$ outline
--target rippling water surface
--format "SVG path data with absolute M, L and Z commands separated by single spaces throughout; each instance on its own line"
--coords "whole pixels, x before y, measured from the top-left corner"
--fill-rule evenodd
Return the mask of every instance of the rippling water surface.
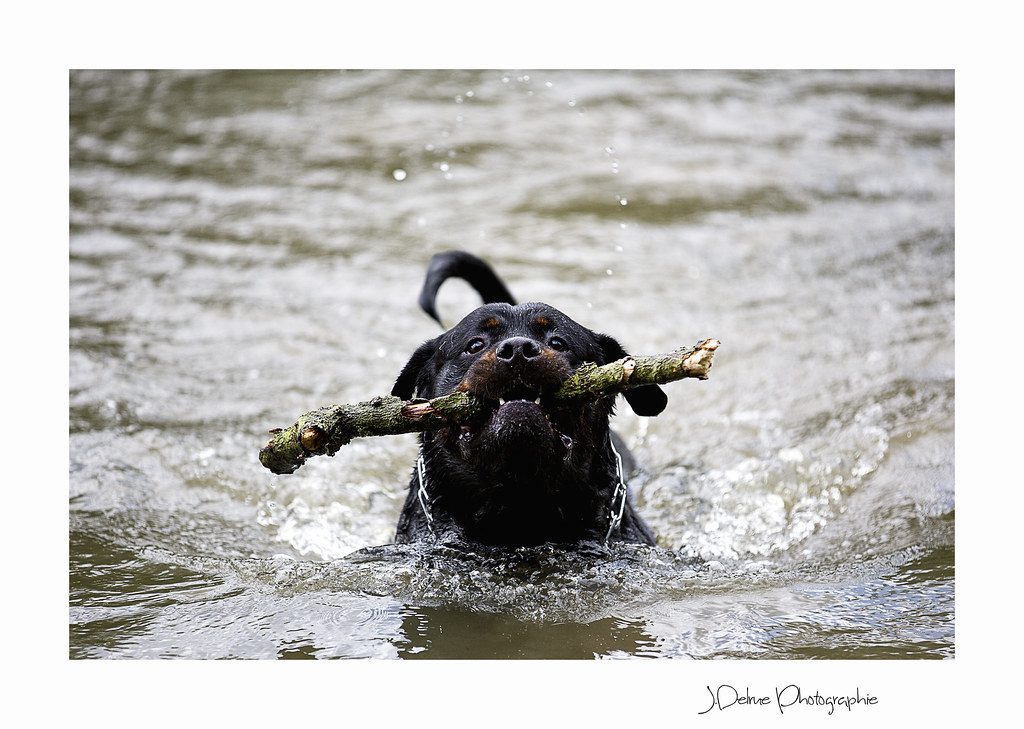
M 954 656 L 954 370 L 953 75 L 945 72 L 388 72 L 327 73 L 73 72 L 70 78 L 70 657 L 75 658 L 487 658 L 948 658 Z M 433 252 L 464 248 L 491 260 L 520 300 L 544 300 L 639 353 L 658 353 L 711 336 L 723 341 L 709 380 L 672 383 L 666 413 L 643 421 L 624 409 L 614 420 L 640 464 L 632 480 L 636 505 L 659 535 L 659 546 L 567 553 L 545 548 L 496 553 L 390 544 L 416 450 L 414 435 L 361 440 L 288 476 L 272 476 L 256 460 L 269 428 L 287 426 L 308 409 L 386 393 L 411 351 L 438 330 L 414 305 L 425 264 Z M 453 281 L 441 292 L 441 313 L 450 324 L 477 303 L 469 288 Z

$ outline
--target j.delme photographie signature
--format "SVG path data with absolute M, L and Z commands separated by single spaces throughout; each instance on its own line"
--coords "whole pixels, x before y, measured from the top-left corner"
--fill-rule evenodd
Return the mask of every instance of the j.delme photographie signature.
M 798 707 L 823 707 L 830 716 L 838 707 L 851 712 L 855 707 L 877 705 L 879 700 L 877 696 L 861 692 L 860 687 L 856 688 L 854 694 L 823 694 L 818 691 L 810 693 L 795 684 L 775 688 L 771 694 L 752 694 L 748 686 L 742 693 L 732 685 L 723 684 L 715 688 L 707 686 L 710 704 L 706 709 L 698 712 L 700 716 L 716 709 L 720 711 L 739 706 L 776 707 L 780 713 L 785 714 L 786 710 Z

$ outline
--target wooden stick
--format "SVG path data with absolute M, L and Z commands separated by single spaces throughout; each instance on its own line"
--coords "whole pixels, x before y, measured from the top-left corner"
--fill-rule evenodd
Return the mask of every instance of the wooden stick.
M 397 434 L 436 429 L 472 422 L 485 412 L 485 405 L 476 397 L 463 392 L 455 392 L 429 400 L 405 400 L 392 396 L 385 396 L 354 404 L 327 406 L 305 413 L 289 428 L 271 430 L 273 436 L 259 452 L 260 462 L 275 474 L 293 473 L 312 455 L 333 455 L 353 438 Z M 578 405 L 644 385 L 661 384 L 686 378 L 707 379 L 719 341 L 715 339 L 707 339 L 690 348 L 683 348 L 664 355 L 627 357 L 605 365 L 584 364 L 569 376 L 552 399 L 559 406 Z

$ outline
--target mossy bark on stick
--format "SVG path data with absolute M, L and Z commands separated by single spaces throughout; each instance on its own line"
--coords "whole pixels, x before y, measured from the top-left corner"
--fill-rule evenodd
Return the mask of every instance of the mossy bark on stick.
M 459 391 L 429 400 L 405 400 L 392 396 L 383 396 L 355 404 L 325 406 L 304 414 L 290 428 L 271 430 L 273 436 L 259 452 L 261 464 L 276 474 L 294 473 L 310 456 L 333 455 L 353 438 L 397 434 L 437 429 L 472 422 L 486 411 L 486 405 L 470 394 Z M 630 356 L 605 365 L 585 364 L 576 370 L 551 397 L 552 403 L 562 406 L 592 401 L 642 385 L 661 384 L 686 378 L 707 379 L 719 341 L 707 339 L 690 348 L 682 348 L 669 354 L 650 356 Z

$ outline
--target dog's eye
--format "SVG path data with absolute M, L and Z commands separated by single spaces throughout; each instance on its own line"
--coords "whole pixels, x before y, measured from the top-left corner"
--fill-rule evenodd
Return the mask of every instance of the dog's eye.
M 552 337 L 548 343 L 551 348 L 555 350 L 562 350 L 566 348 L 566 342 L 562 339 L 558 337 Z
M 485 343 L 482 339 L 478 338 L 474 338 L 467 343 L 465 350 L 465 352 L 471 354 L 476 353 L 480 351 L 485 347 Z

